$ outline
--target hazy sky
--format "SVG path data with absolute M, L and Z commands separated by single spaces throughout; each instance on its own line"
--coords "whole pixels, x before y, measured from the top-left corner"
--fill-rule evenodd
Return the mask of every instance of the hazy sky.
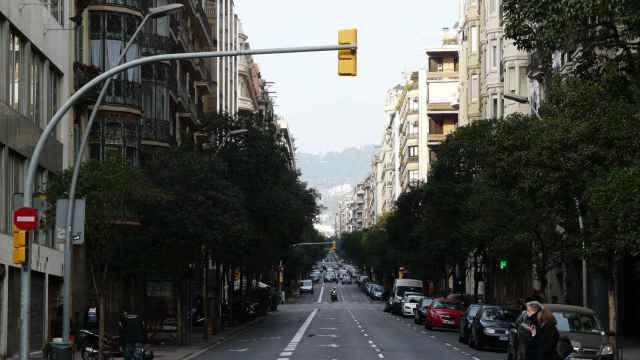
M 235 0 L 237 10 L 252 48 L 258 48 L 336 44 L 338 29 L 356 27 L 358 31 L 358 76 L 354 78 L 337 76 L 337 56 L 336 52 L 259 56 L 255 58 L 260 65 L 263 78 L 276 82 L 272 89 L 276 91 L 276 111 L 288 121 L 298 150 L 304 152 L 323 152 L 368 144 L 380 144 L 384 119 L 383 109 L 385 92 L 401 80 L 403 72 L 424 66 L 424 48 L 440 46 L 443 27 L 450 27 L 456 20 L 456 0 Z

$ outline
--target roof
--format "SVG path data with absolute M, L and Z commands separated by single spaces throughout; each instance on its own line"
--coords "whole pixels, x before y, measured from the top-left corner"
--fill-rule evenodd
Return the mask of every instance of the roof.
M 589 314 L 595 314 L 595 311 L 589 308 L 579 306 L 560 304 L 543 304 L 544 307 L 547 308 L 552 311 L 559 312 L 573 312 Z

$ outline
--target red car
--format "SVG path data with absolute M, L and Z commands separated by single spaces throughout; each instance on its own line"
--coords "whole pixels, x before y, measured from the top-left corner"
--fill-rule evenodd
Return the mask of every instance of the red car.
M 464 315 L 464 307 L 462 303 L 453 301 L 443 298 L 438 298 L 432 302 L 430 306 L 427 308 L 425 320 L 425 328 L 429 330 L 433 328 L 442 328 L 459 329 L 460 325 L 460 320 Z

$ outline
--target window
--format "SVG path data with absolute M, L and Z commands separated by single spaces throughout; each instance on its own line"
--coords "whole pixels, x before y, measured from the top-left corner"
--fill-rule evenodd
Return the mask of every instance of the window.
M 432 134 L 442 134 L 444 133 L 443 124 L 442 120 L 437 120 L 430 116 L 429 121 L 429 133 Z
M 499 114 L 498 113 L 498 100 L 495 96 L 493 99 L 492 97 L 492 115 L 491 113 L 492 118 L 498 118 Z
M 52 67 L 50 67 L 48 86 L 47 92 L 48 98 L 48 113 L 46 123 L 50 120 L 58 109 L 59 107 L 59 83 L 61 79 L 61 75 Z
M 472 75 L 470 92 L 471 102 L 478 102 L 479 96 L 479 75 L 475 74 L 476 75 Z
M 516 71 L 515 67 L 510 67 L 508 68 L 507 77 L 507 81 L 509 85 L 509 91 L 513 94 L 517 93 L 516 92 L 517 86 Z
M 414 158 L 418 157 L 418 146 L 409 146 L 408 149 L 408 157 L 410 158 Z
M 412 123 L 409 126 L 409 135 L 415 136 L 419 135 L 419 125 L 417 121 Z
M 49 0 L 50 4 L 50 5 L 49 9 L 51 14 L 57 21 L 60 25 L 64 25 L 63 18 L 64 20 L 64 0 Z
M 408 112 L 413 113 L 418 112 L 419 110 L 419 98 L 417 97 L 410 97 L 408 103 Z
M 434 150 L 430 150 L 429 153 L 429 160 L 431 164 L 432 164 L 437 161 L 438 157 L 438 155 L 436 151 Z
M 471 47 L 472 53 L 478 53 L 479 47 L 478 28 L 477 26 L 472 26 L 471 29 Z
M 410 170 L 408 173 L 409 178 L 409 182 L 410 186 L 417 186 L 419 181 L 419 174 L 418 170 Z
M 497 1 L 499 0 L 489 0 L 489 13 L 491 14 L 495 14 L 497 10 Z
M 20 101 L 22 85 L 22 70 L 23 46 L 21 38 L 11 31 L 9 39 L 9 77 L 10 81 L 9 96 L 9 103 L 15 110 L 20 111 Z
M 498 62 L 497 45 L 495 40 L 494 39 L 491 43 L 491 65 L 493 69 L 496 69 L 497 67 Z
M 520 67 L 519 70 L 519 95 L 525 97 L 529 96 L 528 95 L 528 89 L 529 83 L 527 73 L 528 72 L 527 67 Z
M 42 61 L 38 54 L 34 54 L 32 58 L 29 93 L 29 116 L 37 126 L 41 126 L 40 115 L 41 115 L 40 111 L 41 101 L 40 102 L 41 94 Z

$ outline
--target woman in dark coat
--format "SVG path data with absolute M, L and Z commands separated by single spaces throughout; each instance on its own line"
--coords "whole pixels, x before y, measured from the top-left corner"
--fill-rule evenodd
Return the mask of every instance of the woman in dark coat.
M 559 340 L 559 333 L 556 327 L 556 321 L 552 313 L 537 301 L 527 302 L 527 318 L 526 323 L 528 327 L 529 334 L 526 349 L 526 360 L 559 360 L 557 349 L 557 344 Z

